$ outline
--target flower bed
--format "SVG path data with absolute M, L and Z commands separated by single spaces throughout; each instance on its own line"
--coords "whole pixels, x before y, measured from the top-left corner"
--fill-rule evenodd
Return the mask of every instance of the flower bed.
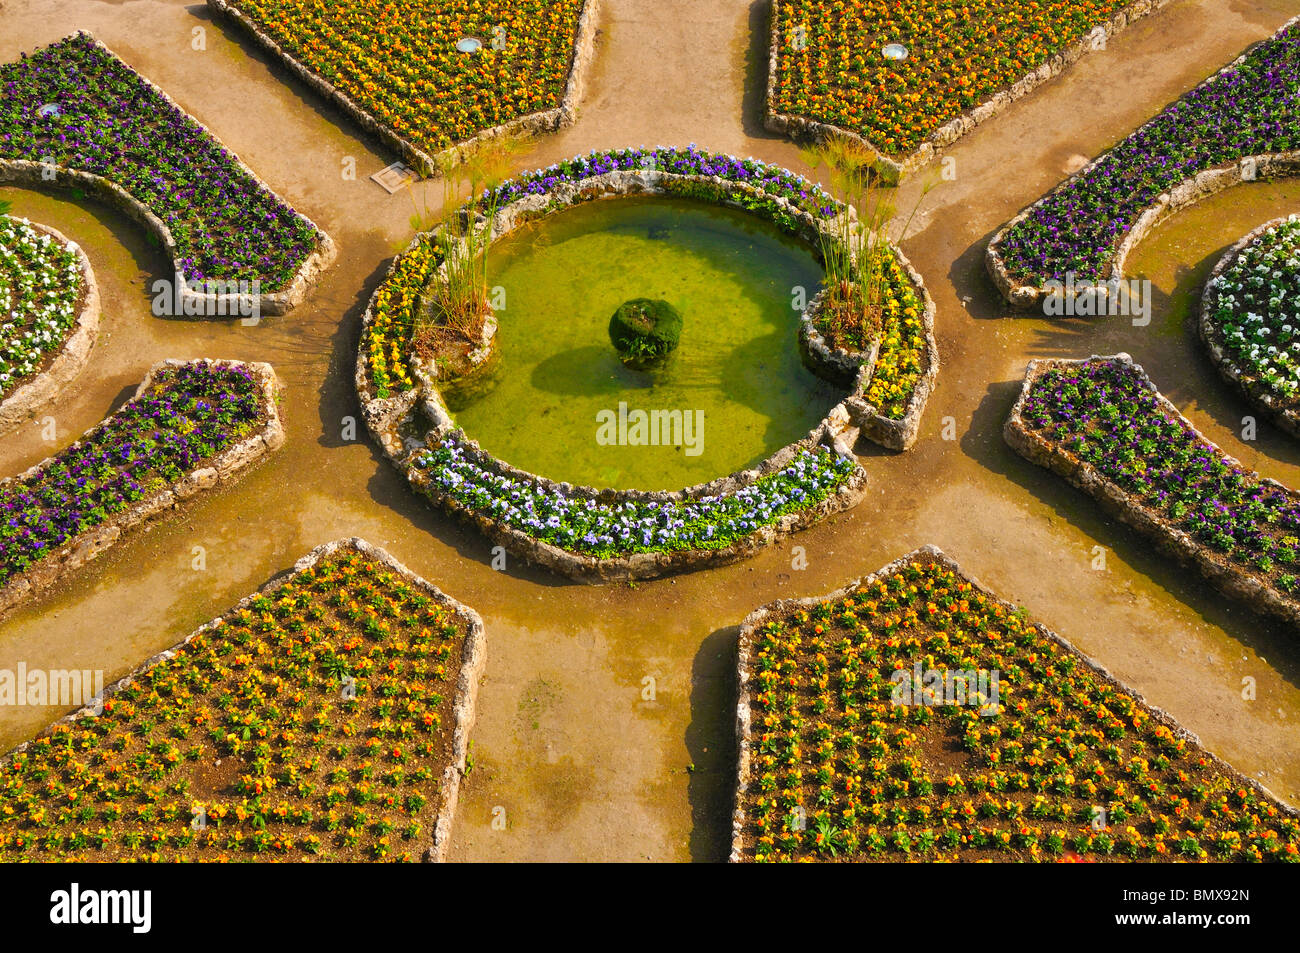
M 80 373 L 87 361 L 98 332 L 99 299 L 88 258 L 79 247 L 54 230 L 0 214 L 0 434 L 8 432 L 27 419 Z
M 860 432 L 893 450 L 910 448 L 939 365 L 933 338 L 933 305 L 917 273 L 896 249 L 885 276 L 889 292 L 877 357 L 855 363 L 850 393 L 807 437 L 779 451 L 756 468 L 675 492 L 606 491 L 554 482 L 517 470 L 485 453 L 456 429 L 435 382 L 409 356 L 411 335 L 422 289 L 441 262 L 436 244 L 420 235 L 391 267 L 364 315 L 355 379 L 368 428 L 386 454 L 420 492 L 524 558 L 575 578 L 591 581 L 647 577 L 741 558 L 785 535 L 856 503 L 864 491 L 865 474 L 850 452 Z M 497 192 L 501 204 L 491 224 L 494 239 L 520 225 L 581 202 L 637 193 L 677 195 L 744 208 L 811 242 L 842 209 L 818 187 L 788 171 L 753 160 L 702 152 L 693 147 L 613 150 L 575 158 L 503 183 Z M 539 520 L 510 503 L 525 498 L 547 511 Z M 802 316 L 805 324 L 814 325 L 819 314 L 816 297 Z
M 732 861 L 836 860 L 923 861 L 1195 860 L 1300 862 L 1300 814 L 1202 748 L 1198 740 L 1060 638 L 975 583 L 938 550 L 927 546 L 824 598 L 778 601 L 751 614 L 740 629 L 738 729 L 740 750 Z
M 786 169 L 751 158 L 743 158 L 699 149 L 692 144 L 685 149 L 676 147 L 634 148 L 599 150 L 518 175 L 496 188 L 497 201 L 503 207 L 523 197 L 550 195 L 566 184 L 575 185 L 618 171 L 654 171 L 682 176 L 696 176 L 744 184 L 765 197 L 783 200 L 795 209 L 811 216 L 834 217 L 839 211 L 836 201 L 816 183 Z
M 819 139 L 832 135 L 850 138 L 878 153 L 877 170 L 892 181 L 930 161 L 935 153 L 1052 77 L 1130 23 L 1163 7 L 1168 0 L 1069 0 L 1048 4 L 1026 4 L 1012 0 L 975 0 L 958 5 L 932 0 L 869 0 L 848 4 L 818 0 L 773 0 L 765 124 L 770 131 Z M 892 62 L 882 53 L 886 44 L 902 44 L 909 53 L 904 61 Z
M 1219 260 L 1207 281 L 1199 303 L 1198 331 L 1220 373 L 1292 436 L 1300 436 L 1300 294 L 1300 216 L 1271 221 L 1245 236 Z
M 1300 495 L 1246 468 L 1199 433 L 1126 355 L 1077 361 L 1036 361 L 1030 363 L 1022 392 L 1003 430 L 1006 440 L 1020 455 L 1065 477 L 1070 483 L 1097 498 L 1109 513 L 1153 539 L 1161 550 L 1196 568 L 1221 592 L 1293 624 L 1300 624 Z
M 153 229 L 163 241 L 177 271 L 188 282 L 257 282 L 263 311 L 276 314 L 300 303 L 307 285 L 335 254 L 330 238 L 279 199 L 232 153 L 215 140 L 200 124 L 88 34 L 78 33 L 0 67 L 0 83 L 7 92 L 0 106 L 0 181 L 10 180 L 40 188 L 52 184 L 92 189 Z
M 478 523 L 492 537 L 537 563 L 575 577 L 615 578 L 659 575 L 668 571 L 737 559 L 820 517 L 856 503 L 863 490 L 864 474 L 853 458 L 811 441 L 771 461 L 745 481 L 732 478 L 673 493 L 597 490 L 557 483 L 501 465 L 454 430 L 431 449 L 415 453 L 408 463 L 408 479 L 436 504 Z
M 282 446 L 284 435 L 277 412 L 278 391 L 271 365 L 204 361 L 167 361 L 152 368 L 129 403 L 69 447 L 18 476 L 0 482 L 0 613 L 39 592 L 115 543 L 122 532 L 216 484 L 229 481 L 266 452 Z
M 986 263 L 995 284 L 1012 305 L 1031 307 L 1045 297 L 1047 281 L 1068 281 L 1069 276 L 1092 282 L 1121 276 L 1127 252 L 1164 216 L 1239 181 L 1300 172 L 1300 18 L 1295 19 L 1173 104 L 1009 222 L 994 237 L 987 248 Z
M 486 649 L 481 618 L 368 543 L 354 538 L 326 544 L 298 562 L 289 577 L 273 582 L 106 690 L 103 698 L 16 749 L 0 765 L 0 859 L 15 861 L 243 861 L 260 858 L 333 861 L 445 859 Z
M 65 342 L 72 330 L 79 312 L 85 285 L 79 256 L 73 248 L 22 220 L 0 215 L 0 398 L 6 397 L 23 382 L 40 370 Z
M 207 0 L 209 9 L 243 29 L 302 80 L 403 156 L 406 162 L 426 175 L 437 171 L 440 156 L 463 158 L 478 143 L 504 135 L 548 132 L 573 123 L 593 51 L 597 0 L 400 0 L 395 4 L 361 0 L 325 4 L 293 0 Z M 483 46 L 472 53 L 458 51 L 457 42 L 464 38 L 478 39 Z

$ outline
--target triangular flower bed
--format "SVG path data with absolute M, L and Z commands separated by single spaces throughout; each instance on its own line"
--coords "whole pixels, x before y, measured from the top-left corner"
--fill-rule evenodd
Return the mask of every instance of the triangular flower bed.
M 47 861 L 319 859 L 336 861 L 444 859 L 486 650 L 481 618 L 366 542 L 354 538 L 323 545 L 298 562 L 289 578 L 276 580 L 111 687 L 92 703 L 0 761 L 0 861 Z
M 1300 861 L 1300 815 L 1211 754 L 1164 713 L 1151 707 L 1059 637 L 979 586 L 938 550 L 927 546 L 822 599 L 780 600 L 748 616 L 740 635 L 738 728 L 740 752 L 731 860 L 1029 861 L 1126 860 Z

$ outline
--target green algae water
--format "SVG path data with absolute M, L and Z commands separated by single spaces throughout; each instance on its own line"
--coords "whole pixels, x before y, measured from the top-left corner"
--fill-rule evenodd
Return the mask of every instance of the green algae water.
M 597 200 L 521 228 L 492 246 L 488 264 L 489 284 L 505 289 L 497 340 L 501 361 L 494 388 L 453 411 L 458 423 L 486 450 L 517 467 L 561 481 L 610 488 L 671 489 L 700 483 L 754 464 L 810 431 L 844 395 L 806 370 L 799 359 L 792 289 L 800 286 L 810 300 L 820 286 L 822 271 L 812 249 L 768 223 L 744 212 L 683 200 L 656 198 Z M 609 319 L 623 302 L 637 298 L 662 299 L 682 313 L 681 343 L 662 364 L 643 372 L 622 365 L 609 338 Z

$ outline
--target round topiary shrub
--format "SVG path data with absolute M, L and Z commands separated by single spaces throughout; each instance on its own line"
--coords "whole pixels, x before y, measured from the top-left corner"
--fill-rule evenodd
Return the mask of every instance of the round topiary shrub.
M 683 323 L 682 316 L 673 306 L 663 300 L 639 298 L 622 303 L 611 318 L 609 328 L 610 338 L 622 361 L 631 366 L 644 366 L 662 359 L 675 349 L 679 341 Z

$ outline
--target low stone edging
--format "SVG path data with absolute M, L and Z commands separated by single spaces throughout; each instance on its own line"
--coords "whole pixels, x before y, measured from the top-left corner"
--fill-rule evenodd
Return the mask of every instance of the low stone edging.
M 1212 282 L 1233 266 L 1241 254 L 1268 231 L 1287 222 L 1288 217 L 1280 217 L 1267 222 L 1253 230 L 1233 245 L 1217 262 L 1207 278 L 1201 294 L 1196 300 L 1196 324 L 1200 339 L 1207 350 L 1212 364 L 1223 379 L 1235 389 L 1254 407 L 1290 436 L 1300 438 L 1300 408 L 1281 406 L 1276 395 L 1256 376 L 1237 363 L 1227 352 L 1221 328 L 1214 324 L 1211 313 L 1213 292 Z
M 286 582 L 341 550 L 352 550 L 384 565 L 415 588 L 421 589 L 435 601 L 447 607 L 468 626 L 456 688 L 451 762 L 445 769 L 440 790 L 441 802 L 430 845 L 423 854 L 424 861 L 445 862 L 449 848 L 451 827 L 457 806 L 460 780 L 465 772 L 470 734 L 476 717 L 477 695 L 486 660 L 486 641 L 483 621 L 476 611 L 447 595 L 431 583 L 413 572 L 386 551 L 358 537 L 338 539 L 319 546 L 295 562 L 291 570 L 278 574 L 255 591 L 169 648 L 146 659 L 124 677 L 104 688 L 99 703 L 111 698 L 159 663 L 172 658 L 193 639 L 214 629 L 223 619 L 246 608 L 257 598 L 269 595 Z M 97 705 L 88 705 L 59 719 L 30 739 L 21 743 L 0 758 L 1 765 L 24 752 L 37 739 L 51 735 L 58 727 L 96 716 Z
M 62 543 L 54 553 L 8 581 L 0 590 L 0 617 L 52 587 L 74 571 L 113 546 L 128 530 L 152 520 L 168 510 L 177 508 L 201 492 L 233 481 L 265 454 L 281 447 L 286 438 L 278 413 L 278 384 L 271 364 L 218 360 L 221 366 L 245 367 L 259 381 L 262 391 L 262 407 L 268 418 L 260 429 L 206 462 L 176 482 Z M 74 443 L 16 476 L 0 481 L 0 485 L 39 476 L 45 469 L 59 461 L 60 457 L 103 429 L 114 418 L 110 416 L 88 431 Z M 152 366 L 131 399 L 139 397 L 148 390 L 158 372 L 167 366 L 180 366 L 192 362 L 168 359 Z
M 933 336 L 934 305 L 919 275 L 901 253 L 894 249 L 925 306 L 923 324 L 927 339 L 927 370 L 910 399 L 908 413 L 900 422 L 884 418 L 861 397 L 873 370 L 863 365 L 848 399 L 835 406 L 808 436 L 781 449 L 755 467 L 679 491 L 604 490 L 561 483 L 519 470 L 481 450 L 472 439 L 462 436 L 457 442 L 475 463 L 496 474 L 530 482 L 546 490 L 559 490 L 567 496 L 616 503 L 620 501 L 669 502 L 734 492 L 787 465 L 798 451 L 820 445 L 855 461 L 854 477 L 816 506 L 794 512 L 723 548 L 668 551 L 600 558 L 567 551 L 466 508 L 439 491 L 414 465 L 415 458 L 458 429 L 436 387 L 420 377 L 415 388 L 381 400 L 370 378 L 367 351 L 359 346 L 354 380 L 368 429 L 386 456 L 418 492 L 526 560 L 575 579 L 591 582 L 652 578 L 670 573 L 737 561 L 836 512 L 850 509 L 865 495 L 866 474 L 851 453 L 860 429 L 887 447 L 906 450 L 916 438 L 920 416 L 939 367 Z M 670 183 L 684 181 L 703 182 L 744 195 L 758 195 L 758 190 L 714 176 L 684 175 L 653 170 L 616 170 L 575 183 L 560 183 L 551 192 L 523 196 L 499 210 L 491 223 L 490 240 L 495 240 L 522 224 L 582 202 L 631 194 L 673 195 Z M 802 238 L 814 242 L 822 224 L 781 197 L 763 194 L 800 222 Z M 374 320 L 373 298 L 363 317 L 362 342 Z M 417 424 L 417 412 L 432 426 L 426 431 Z M 418 235 L 403 253 L 409 252 L 421 239 Z M 394 259 L 384 280 L 391 274 L 399 259 Z M 739 200 L 725 203 L 743 209 Z
M 1137 20 L 1162 9 L 1172 0 L 1136 0 L 1031 72 L 994 94 L 992 98 L 964 112 L 931 133 L 915 151 L 899 159 L 888 156 L 860 134 L 833 124 L 778 112 L 774 105 L 778 68 L 778 11 L 782 0 L 773 0 L 769 21 L 769 48 L 767 85 L 764 110 L 764 126 L 768 131 L 794 138 L 806 138 L 816 141 L 835 139 L 848 140 L 873 155 L 873 168 L 885 183 L 895 184 L 929 163 L 943 149 L 1000 113 L 1013 103 L 1056 76 L 1093 49 L 1094 37 L 1099 29 L 1107 40 Z
M 323 98 L 331 102 L 368 133 L 383 143 L 423 176 L 435 175 L 440 160 L 449 159 L 461 164 L 485 145 L 497 139 L 553 132 L 571 125 L 575 122 L 577 105 L 583 94 L 593 58 L 599 0 L 585 0 L 579 16 L 564 95 L 558 107 L 531 113 L 483 131 L 436 154 L 430 154 L 382 123 L 327 79 L 300 62 L 285 50 L 250 17 L 239 8 L 237 0 L 206 0 L 209 11 L 237 26 L 298 79 Z
M 164 222 L 125 189 L 104 177 L 59 165 L 47 165 L 38 161 L 0 158 L 0 184 L 10 183 L 38 190 L 50 188 L 82 188 L 117 208 L 158 237 L 172 265 L 172 280 L 182 273 L 178 249 L 170 230 Z M 223 149 L 236 166 L 316 231 L 317 247 L 301 262 L 290 284 L 280 291 L 259 293 L 256 304 L 262 314 L 283 315 L 301 304 L 323 272 L 337 256 L 337 246 L 328 234 L 281 197 L 202 123 L 186 111 L 164 91 L 127 64 L 137 80 L 192 122 Z M 182 283 L 178 290 L 181 303 L 193 302 L 200 315 L 238 316 L 241 295 L 201 293 Z M 124 60 L 92 35 L 91 41 L 109 55 L 125 64 Z
M 776 600 L 751 612 L 741 623 L 737 666 L 738 698 L 736 712 L 737 772 L 733 803 L 731 848 L 728 860 L 733 863 L 744 862 L 744 831 L 746 822 L 741 800 L 748 784 L 750 762 L 751 710 L 749 683 L 751 676 L 752 648 L 755 631 L 771 617 L 800 609 L 811 609 L 821 604 L 843 599 L 861 588 L 892 576 L 914 561 L 927 561 L 959 576 L 992 603 L 1011 613 L 1020 608 L 988 589 L 936 546 L 927 544 L 892 561 L 879 569 L 824 596 Z M 1131 698 L 1176 736 L 1203 752 L 1217 769 L 1234 778 L 1293 817 L 1300 817 L 1300 811 L 1283 802 L 1267 788 L 1254 779 L 1240 772 L 1205 748 L 1199 737 L 1185 728 L 1166 711 L 1151 704 L 1137 691 L 1117 679 L 1104 665 L 1085 654 L 1066 639 L 1037 621 L 1032 626 L 1040 636 L 1051 640 L 1070 653 L 1102 681 Z
M 1260 577 L 1231 564 L 1099 472 L 1096 468 L 1051 442 L 1023 423 L 1022 408 L 1034 383 L 1048 370 L 1097 360 L 1120 361 L 1130 364 L 1170 419 L 1181 420 L 1200 439 L 1215 449 L 1226 465 L 1247 469 L 1238 460 L 1222 451 L 1187 420 L 1126 353 L 1075 360 L 1065 358 L 1030 361 L 1020 395 L 1003 427 L 1004 441 L 1023 458 L 1060 476 L 1073 486 L 1093 497 L 1107 514 L 1152 540 L 1158 551 L 1199 572 L 1219 593 L 1250 605 L 1256 611 L 1300 627 L 1300 599 L 1287 595 Z M 1261 477 L 1260 482 L 1284 493 L 1300 504 L 1300 494 L 1273 480 Z
M 1204 170 L 1161 194 L 1155 203 L 1140 214 L 1112 254 L 1105 279 L 1121 278 L 1128 255 L 1156 225 L 1171 215 L 1225 189 L 1243 182 L 1274 176 L 1300 176 L 1300 150 L 1241 157 L 1231 164 Z M 1013 308 L 1026 310 L 1040 306 L 1049 293 L 1043 286 L 1021 284 L 1011 277 L 999 249 L 1007 233 L 1026 218 L 1050 196 L 1068 187 L 1091 170 L 1113 150 L 1108 148 L 1082 168 L 1054 187 L 998 229 L 985 248 L 986 271 L 1002 296 Z M 1249 54 L 1248 50 L 1163 108 L 1129 134 L 1126 139 L 1146 128 L 1193 92 L 1245 61 Z M 1300 15 L 1287 21 L 1271 36 L 1276 36 L 1300 20 Z
M 19 219 L 38 231 L 46 233 L 76 253 L 79 260 L 84 290 L 81 309 L 72 330 L 48 368 L 16 389 L 0 403 L 0 435 L 9 433 L 34 416 L 37 411 L 48 404 L 81 373 L 87 363 L 97 338 L 100 314 L 100 300 L 90 261 L 82 248 L 54 228 Z

